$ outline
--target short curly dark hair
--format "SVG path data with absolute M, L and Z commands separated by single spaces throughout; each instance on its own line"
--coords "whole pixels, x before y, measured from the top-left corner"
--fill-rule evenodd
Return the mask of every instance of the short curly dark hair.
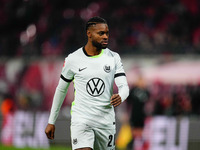
M 104 19 L 98 16 L 96 16 L 91 18 L 87 21 L 86 26 L 86 32 L 90 26 L 95 25 L 99 23 L 102 23 L 107 24 L 107 21 Z

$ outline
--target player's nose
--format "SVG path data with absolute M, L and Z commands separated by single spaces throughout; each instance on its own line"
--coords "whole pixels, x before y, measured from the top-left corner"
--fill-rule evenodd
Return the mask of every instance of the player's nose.
M 108 34 L 104 33 L 106 34 L 103 34 L 103 38 L 104 40 L 108 40 Z

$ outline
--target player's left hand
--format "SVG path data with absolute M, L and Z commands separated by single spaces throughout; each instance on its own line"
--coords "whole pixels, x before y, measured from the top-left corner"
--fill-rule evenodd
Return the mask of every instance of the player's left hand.
M 116 107 L 121 104 L 122 101 L 120 96 L 118 95 L 120 94 L 113 94 L 111 98 L 111 106 L 112 104 L 115 108 Z

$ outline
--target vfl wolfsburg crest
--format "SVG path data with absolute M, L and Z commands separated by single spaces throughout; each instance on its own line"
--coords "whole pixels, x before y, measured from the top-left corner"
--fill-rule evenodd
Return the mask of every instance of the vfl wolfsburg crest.
M 104 67 L 104 71 L 108 73 L 111 71 L 111 67 L 109 65 L 105 65 Z

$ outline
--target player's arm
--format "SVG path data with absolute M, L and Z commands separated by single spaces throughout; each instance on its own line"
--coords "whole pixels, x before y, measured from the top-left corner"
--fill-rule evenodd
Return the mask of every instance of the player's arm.
M 118 89 L 118 94 L 113 94 L 111 98 L 111 104 L 115 107 L 119 105 L 128 97 L 129 93 L 129 89 L 126 77 L 124 73 L 120 74 L 119 75 L 121 76 L 115 77 L 115 84 L 117 85 Z
M 71 81 L 73 80 L 74 74 L 71 70 L 70 58 L 69 60 L 68 56 L 65 60 L 59 82 L 57 88 L 56 88 L 54 96 L 53 101 L 49 118 L 47 128 L 46 126 L 45 132 L 48 138 L 50 139 L 54 139 L 55 125 L 56 120 L 58 116 L 60 109 L 63 103 L 65 97 L 67 93 L 67 91 Z
M 122 65 L 120 56 L 117 54 L 113 57 L 115 57 L 116 68 L 116 72 L 114 77 L 115 79 L 115 84 L 117 85 L 118 89 L 118 94 L 113 94 L 111 98 L 111 104 L 115 107 L 119 105 L 128 97 L 129 93 L 129 89 L 125 73 L 123 67 L 123 65 Z
M 67 92 L 67 90 L 70 84 L 70 82 L 65 82 L 67 81 L 63 80 L 63 77 L 62 74 L 60 79 L 54 95 L 53 101 L 50 114 L 48 124 L 45 130 L 45 132 L 48 138 L 50 139 L 54 139 L 55 125 L 56 120 L 58 116 L 60 109 L 62 105 Z

